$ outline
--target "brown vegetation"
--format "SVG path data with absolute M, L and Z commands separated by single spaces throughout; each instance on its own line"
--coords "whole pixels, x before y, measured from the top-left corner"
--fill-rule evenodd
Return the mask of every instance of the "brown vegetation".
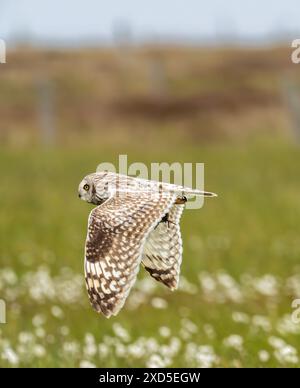
M 128 131 L 156 133 L 163 129 L 189 133 L 188 138 L 200 140 L 244 137 L 259 130 L 269 133 L 278 130 L 278 122 L 288 115 L 282 95 L 281 81 L 287 72 L 295 70 L 295 66 L 290 62 L 290 51 L 283 49 L 207 49 L 185 48 L 149 48 L 127 49 L 105 49 L 74 51 L 43 51 L 24 49 L 8 53 L 8 63 L 0 68 L 0 138 L 2 142 L 10 142 L 10 138 L 21 137 L 25 139 L 39 138 L 41 126 L 41 89 L 50 85 L 51 89 L 50 110 L 53 110 L 54 122 L 60 139 L 71 134 L 85 134 L 85 138 L 101 135 L 102 142 L 113 132 L 123 138 L 127 136 Z M 254 113 L 262 121 L 253 126 L 250 115 Z M 229 129 L 237 127 L 239 122 L 244 124 L 240 126 L 240 132 Z

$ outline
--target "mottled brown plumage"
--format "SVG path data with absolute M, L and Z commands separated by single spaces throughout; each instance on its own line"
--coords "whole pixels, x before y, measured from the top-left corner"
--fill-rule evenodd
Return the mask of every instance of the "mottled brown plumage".
M 183 194 L 188 193 L 201 193 L 179 186 L 132 178 L 112 173 L 104 172 L 88 175 L 81 183 L 79 187 L 79 195 L 84 201 L 99 205 L 90 212 L 85 251 L 85 275 L 87 289 L 91 304 L 96 311 L 109 317 L 118 313 L 124 304 L 129 292 L 135 281 L 141 262 L 152 277 L 173 290 L 178 286 L 180 267 L 182 259 L 182 242 L 179 224 L 186 200 Z

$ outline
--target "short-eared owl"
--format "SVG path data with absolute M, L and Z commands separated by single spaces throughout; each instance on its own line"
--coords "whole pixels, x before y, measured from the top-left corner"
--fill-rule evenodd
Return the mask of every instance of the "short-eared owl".
M 191 189 L 175 185 L 134 178 L 110 172 L 97 172 L 89 175 L 83 179 L 79 186 L 79 197 L 83 200 L 96 205 L 89 215 L 88 228 L 85 251 L 85 275 L 87 289 L 91 304 L 96 311 L 109 317 L 118 313 L 124 304 L 129 292 L 135 281 L 141 263 L 154 279 L 163 283 L 172 290 L 176 289 L 178 285 L 182 253 L 182 243 L 179 222 L 189 194 L 195 195 L 214 196 L 216 194 Z

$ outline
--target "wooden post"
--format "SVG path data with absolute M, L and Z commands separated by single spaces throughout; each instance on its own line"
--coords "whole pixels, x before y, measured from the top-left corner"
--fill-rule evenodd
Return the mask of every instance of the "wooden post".
M 289 112 L 292 124 L 292 127 L 295 138 L 299 142 L 300 140 L 300 90 L 299 85 L 297 85 L 295 80 L 292 79 L 287 75 L 282 78 L 282 86 L 284 98 Z
M 56 133 L 54 113 L 54 87 L 53 82 L 47 79 L 43 79 L 38 82 L 38 111 L 40 126 L 41 141 L 43 145 L 48 146 L 54 145 Z

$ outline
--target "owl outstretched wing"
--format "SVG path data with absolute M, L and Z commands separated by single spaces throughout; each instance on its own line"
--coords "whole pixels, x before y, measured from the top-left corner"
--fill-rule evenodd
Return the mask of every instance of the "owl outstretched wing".
M 87 237 L 85 251 L 85 276 L 87 289 L 91 304 L 96 311 L 103 314 L 107 317 L 117 314 L 123 306 L 131 288 L 136 279 L 142 257 L 143 248 L 147 237 L 161 219 L 169 211 L 177 196 L 169 192 L 160 192 L 156 193 L 128 193 L 121 195 L 115 195 L 99 206 L 92 210 L 89 217 Z
M 157 225 L 148 236 L 143 251 L 142 263 L 151 276 L 158 281 L 164 284 L 172 290 L 176 289 L 178 286 L 180 270 L 180 266 L 182 261 L 182 241 L 179 222 L 185 206 L 184 204 L 174 204 L 171 208 L 166 218 Z

